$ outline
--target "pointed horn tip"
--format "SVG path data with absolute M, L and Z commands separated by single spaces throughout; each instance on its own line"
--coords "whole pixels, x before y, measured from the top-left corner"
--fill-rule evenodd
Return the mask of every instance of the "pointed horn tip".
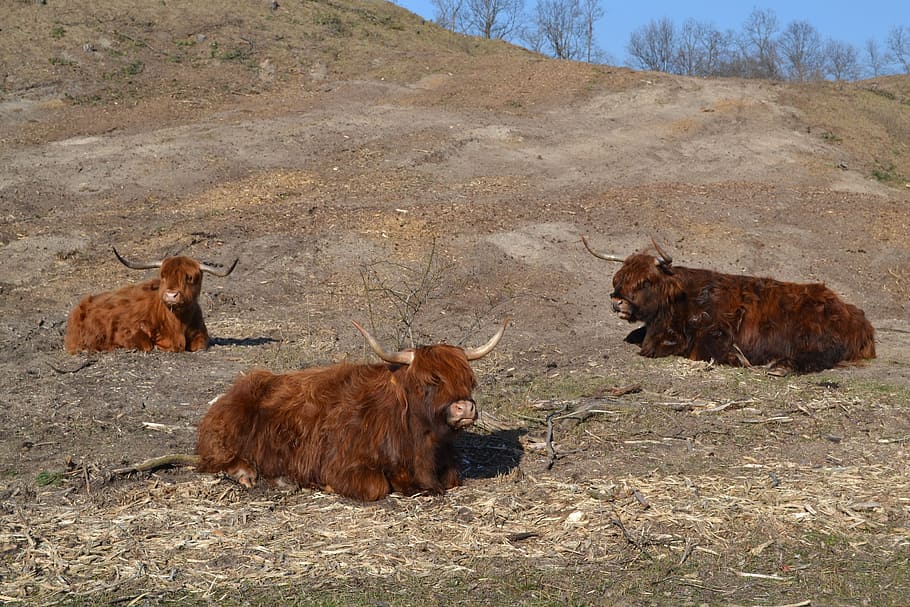
M 220 277 L 226 277 L 232 273 L 236 267 L 239 261 L 239 257 L 238 256 L 228 268 L 228 269 L 223 271 L 215 270 L 217 269 L 208 263 L 200 262 L 200 269 L 204 272 Z
M 162 262 L 149 263 L 147 262 L 135 262 L 125 259 L 112 244 L 111 247 L 118 261 L 123 265 L 131 269 L 142 270 L 160 268 Z
M 653 236 L 651 236 L 652 244 L 657 253 L 659 265 L 671 265 L 674 259 L 662 249 L 658 244 Z
M 586 238 L 585 235 L 581 235 L 581 240 L 586 250 L 592 255 L 598 258 L 603 259 L 609 261 L 619 262 L 621 263 L 625 261 L 623 257 L 616 255 L 600 253 L 601 252 L 596 251 L 591 247 Z
M 484 345 L 477 348 L 468 348 L 464 350 L 467 360 L 471 361 L 480 359 L 487 355 L 497 346 L 503 336 L 508 325 L 511 319 L 507 317 L 503 322 L 502 326 L 487 344 Z

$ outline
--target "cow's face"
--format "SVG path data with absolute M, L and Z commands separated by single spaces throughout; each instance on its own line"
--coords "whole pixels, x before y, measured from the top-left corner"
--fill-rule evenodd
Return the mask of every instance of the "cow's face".
M 614 290 L 611 295 L 612 309 L 619 314 L 620 318 L 629 322 L 647 322 L 655 318 L 661 309 L 669 304 L 679 291 L 680 287 L 677 279 L 673 277 L 669 264 L 663 264 L 656 258 L 650 255 L 637 254 L 629 257 L 613 277 Z
M 169 308 L 178 309 L 194 304 L 197 300 L 201 291 L 202 279 L 202 274 L 199 263 L 188 257 L 179 256 L 167 258 L 162 262 L 160 270 L 160 282 L 159 293 L 163 303 Z
M 425 414 L 455 430 L 463 429 L 472 425 L 478 419 L 478 412 L 472 394 L 476 381 L 463 349 L 448 345 L 435 345 L 416 349 L 413 362 L 407 368 L 408 381 L 421 392 L 427 409 Z

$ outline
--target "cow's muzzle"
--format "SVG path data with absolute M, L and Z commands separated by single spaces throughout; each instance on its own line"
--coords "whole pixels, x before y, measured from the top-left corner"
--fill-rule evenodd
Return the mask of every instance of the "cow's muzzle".
M 472 426 L 478 417 L 477 409 L 473 400 L 459 400 L 450 404 L 447 411 L 447 424 L 454 429 L 460 429 Z
M 613 311 L 617 313 L 622 320 L 633 320 L 634 312 L 632 305 L 624 299 L 614 296 L 611 300 Z
M 164 304 L 169 307 L 176 307 L 182 305 L 182 298 L 179 291 L 164 291 L 162 294 L 162 299 Z

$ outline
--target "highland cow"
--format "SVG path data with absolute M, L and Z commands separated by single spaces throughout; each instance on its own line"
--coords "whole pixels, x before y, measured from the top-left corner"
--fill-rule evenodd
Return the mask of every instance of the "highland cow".
M 159 277 L 139 284 L 126 286 L 118 290 L 85 296 L 69 315 L 65 343 L 66 352 L 91 351 L 108 351 L 120 348 L 150 351 L 155 348 L 173 352 L 202 350 L 208 346 L 209 338 L 198 300 L 201 290 L 203 272 L 223 277 L 230 274 L 238 264 L 239 258 L 225 271 L 220 271 L 213 266 L 183 256 L 169 257 L 157 262 L 139 263 L 127 261 L 113 248 L 117 260 L 132 269 L 145 269 L 160 268 Z
M 460 484 L 454 442 L 457 432 L 473 424 L 478 416 L 472 394 L 476 382 L 469 362 L 487 355 L 501 341 L 507 322 L 487 344 L 475 350 L 437 344 L 388 354 L 365 328 L 354 322 L 383 364 L 340 364 L 280 374 L 258 369 L 239 377 L 230 389 L 213 404 L 199 425 L 197 445 L 200 472 L 223 472 L 246 487 L 252 487 L 261 479 L 289 482 L 366 501 L 378 500 L 393 492 L 409 496 L 419 493 L 440 494 Z
M 744 366 L 763 365 L 799 372 L 812 372 L 830 368 L 842 363 L 875 358 L 874 330 L 860 308 L 844 302 L 822 283 L 802 284 L 672 265 L 672 258 L 653 243 L 656 256 L 645 252 L 622 258 L 595 252 L 582 237 L 586 249 L 595 256 L 612 261 L 623 261 L 613 278 L 612 307 L 624 321 L 645 323 L 641 329 L 632 333 L 629 340 L 640 345 L 640 354 L 647 357 L 682 356 L 692 359 Z

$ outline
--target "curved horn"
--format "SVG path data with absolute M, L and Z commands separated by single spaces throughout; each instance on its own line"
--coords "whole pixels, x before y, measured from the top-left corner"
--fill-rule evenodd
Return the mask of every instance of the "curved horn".
M 466 358 L 470 361 L 479 359 L 487 355 L 496 347 L 503 335 L 511 319 L 506 318 L 503 323 L 503 325 L 488 343 L 478 348 L 465 349 Z
M 139 270 L 158 268 L 162 266 L 162 261 L 147 263 L 142 263 L 134 262 L 124 259 L 112 245 L 112 249 L 117 259 L 124 265 L 129 268 Z
M 584 235 L 582 234 L 581 239 L 586 249 L 594 256 L 604 260 L 620 262 L 625 262 L 624 258 L 620 257 L 621 256 L 603 254 L 595 251 L 590 247 Z
M 656 242 L 652 236 L 652 244 L 658 254 L 659 265 L 671 265 L 673 260 L 671 256 L 665 253 Z
M 229 268 L 225 271 L 221 271 L 217 270 L 214 266 L 204 263 L 200 263 L 200 271 L 208 273 L 220 277 L 225 277 L 229 275 L 235 268 L 239 261 L 238 257 Z
M 387 353 L 374 337 L 356 321 L 351 321 L 354 325 L 362 334 L 376 355 L 386 362 L 409 365 L 413 362 L 414 356 L 414 351 L 401 351 L 393 353 Z

